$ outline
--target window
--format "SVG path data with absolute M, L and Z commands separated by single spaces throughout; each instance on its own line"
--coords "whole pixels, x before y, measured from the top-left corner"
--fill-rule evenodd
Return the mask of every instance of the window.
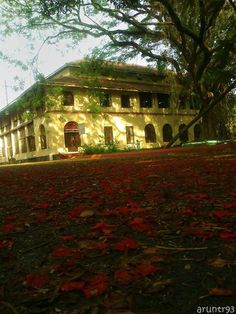
M 186 109 L 186 104 L 187 100 L 186 97 L 182 96 L 179 96 L 178 104 L 179 108 L 179 109 L 184 110 L 182 109 Z
M 156 135 L 154 126 L 151 124 L 149 124 L 145 126 L 145 142 L 148 143 L 155 143 L 156 141 Z
M 169 94 L 158 93 L 157 95 L 158 103 L 158 107 L 161 108 L 169 108 L 169 98 L 170 98 Z
M 25 153 L 27 152 L 27 148 L 26 139 L 25 127 L 23 127 L 19 129 L 20 137 L 20 143 L 21 153 Z
M 152 106 L 152 95 L 151 93 L 141 92 L 143 93 L 139 93 L 140 105 L 140 107 L 145 108 L 151 108 Z
M 102 93 L 99 98 L 100 102 L 100 106 L 104 107 L 108 107 L 111 106 L 110 97 L 110 95 L 106 93 Z
M 181 133 L 179 137 L 181 142 L 187 142 L 188 140 L 188 130 L 184 131 L 182 134 Z M 186 126 L 185 124 L 181 124 L 179 127 L 179 132 L 181 132 Z
M 73 93 L 69 91 L 65 91 L 64 93 L 63 91 L 63 105 L 66 106 L 73 106 L 74 104 L 74 98 Z
M 121 107 L 124 108 L 129 108 L 131 107 L 130 100 L 130 96 L 128 95 L 121 95 Z
M 173 137 L 172 132 L 172 128 L 169 124 L 165 124 L 163 127 L 163 141 L 166 142 L 170 142 L 168 141 L 172 140 Z
M 111 126 L 105 126 L 104 129 L 105 145 L 108 145 L 113 144 L 113 131 Z
M 35 141 L 34 128 L 33 123 L 30 123 L 30 125 L 29 123 L 27 127 L 28 131 L 28 136 L 27 138 L 29 150 L 31 152 L 36 150 Z
M 38 116 L 41 116 L 46 110 L 45 104 L 43 103 L 40 104 L 40 105 L 36 107 L 36 111 Z
M 196 124 L 194 127 L 194 140 L 200 140 L 201 138 L 201 128 L 200 124 Z
M 133 126 L 126 126 L 126 134 L 127 144 L 134 144 L 134 133 Z
M 4 138 L 2 137 L 0 137 L 0 155 L 1 157 L 5 157 L 5 151 L 4 142 Z
M 15 154 L 19 154 L 19 144 L 17 132 L 16 130 L 13 134 L 14 138 L 15 152 Z
M 39 129 L 40 133 L 40 141 L 41 149 L 45 149 L 47 148 L 46 133 L 44 125 L 40 125 Z
M 65 145 L 66 146 L 69 152 L 74 152 L 78 151 L 78 147 L 81 146 L 81 141 L 80 136 L 79 127 L 77 123 L 73 121 L 69 121 L 64 127 L 64 131 Z

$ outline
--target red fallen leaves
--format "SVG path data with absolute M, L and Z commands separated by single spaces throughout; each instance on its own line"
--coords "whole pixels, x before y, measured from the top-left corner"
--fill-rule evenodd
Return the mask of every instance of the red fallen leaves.
M 123 284 L 128 284 L 134 280 L 154 274 L 156 271 L 160 269 L 159 267 L 149 264 L 140 264 L 135 267 L 136 268 L 128 269 L 119 269 L 114 272 L 114 276 L 115 280 Z
M 75 290 L 80 290 L 84 288 L 85 284 L 84 282 L 80 281 L 73 281 L 69 282 L 66 282 L 61 285 L 60 290 L 64 292 L 67 292 Z
M 95 231 L 99 231 L 99 230 L 103 231 L 105 229 L 109 229 L 113 227 L 114 227 L 114 225 L 110 225 L 108 224 L 104 221 L 101 221 L 94 226 L 90 228 L 91 230 Z
M 236 293 L 233 291 L 229 289 L 219 288 L 211 288 L 208 290 L 210 295 L 217 296 L 234 296 Z
M 32 273 L 26 275 L 25 280 L 24 282 L 26 286 L 33 288 L 39 289 L 44 287 L 45 286 L 49 283 L 50 279 L 48 274 Z
M 235 240 L 236 238 L 236 231 L 234 231 L 224 230 L 220 232 L 220 239 L 224 241 L 231 240 Z
M 123 252 L 129 250 L 134 250 L 138 249 L 139 245 L 138 245 L 137 241 L 136 241 L 132 239 L 129 238 L 122 240 L 114 245 L 114 248 L 115 250 Z
M 61 285 L 60 290 L 63 292 L 67 292 L 75 290 L 80 290 L 84 292 L 85 297 L 89 299 L 94 296 L 99 296 L 106 292 L 108 289 L 108 285 L 109 277 L 105 274 L 97 274 L 92 277 L 88 282 L 80 281 L 75 281 L 65 282 Z
M 12 238 L 8 237 L 6 238 L 5 238 L 1 240 L 0 241 L 0 249 L 11 249 L 13 245 L 14 241 L 13 242 Z
M 210 214 L 213 214 L 211 215 L 218 219 L 225 218 L 223 217 L 231 216 L 232 214 L 230 211 L 226 210 L 216 210 L 214 211 Z
M 133 270 L 127 269 L 119 269 L 114 272 L 114 276 L 115 280 L 119 282 L 124 284 L 128 284 L 128 283 L 132 282 L 135 276 L 135 274 Z
M 224 203 L 224 208 L 227 209 L 236 209 L 236 201 L 231 201 Z
M 4 224 L 2 227 L 2 231 L 5 232 L 13 232 L 17 229 L 16 228 L 15 224 L 9 223 L 8 224 Z
M 108 244 L 104 242 L 99 242 L 95 243 L 92 243 L 89 247 L 89 249 L 105 250 L 108 249 Z
M 98 275 L 94 275 L 87 283 L 83 289 L 83 290 L 85 297 L 89 299 L 90 298 L 94 296 L 99 296 L 106 292 L 108 289 L 108 283 L 109 277 L 105 274 L 96 274 Z
M 82 205 L 77 205 L 68 212 L 69 217 L 73 219 L 78 218 L 83 210 L 85 210 L 86 206 Z
M 62 246 L 60 247 L 54 248 L 53 253 L 52 251 L 52 256 L 57 257 L 64 257 L 73 255 L 73 250 L 70 248 L 66 246 Z
M 154 273 L 161 268 L 158 267 L 150 264 L 139 264 L 136 269 L 137 269 L 138 273 L 139 271 L 140 276 L 144 277 L 150 275 Z
M 187 207 L 189 208 L 186 208 L 182 209 L 182 214 L 186 216 L 188 216 L 195 217 L 199 215 L 199 213 L 195 211 L 191 208 Z
M 55 265 L 52 268 L 53 273 L 54 271 L 62 273 L 66 273 L 69 269 L 70 270 L 77 266 L 77 261 L 73 258 L 70 259 L 63 263 Z
M 76 236 L 72 235 L 65 235 L 61 237 L 64 241 L 71 241 L 76 240 Z
M 139 231 L 143 232 L 144 231 L 150 230 L 152 228 L 150 224 L 146 223 L 144 219 L 142 218 L 137 217 L 133 219 L 130 223 L 131 227 L 136 230 Z
M 185 231 L 190 234 L 200 238 L 207 239 L 208 239 L 214 236 L 213 232 L 207 231 L 203 231 L 202 229 L 195 227 L 188 227 L 190 228 L 186 228 Z
M 46 202 L 41 202 L 43 203 L 35 204 L 31 207 L 33 208 L 31 209 L 48 209 L 52 208 L 52 205 Z

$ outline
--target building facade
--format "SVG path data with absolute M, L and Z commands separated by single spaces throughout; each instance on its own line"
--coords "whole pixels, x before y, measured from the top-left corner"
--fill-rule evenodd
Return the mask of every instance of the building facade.
M 117 64 L 107 66 L 103 65 L 99 73 L 91 71 L 81 70 L 82 61 L 66 64 L 44 80 L 33 85 L 14 101 L 0 111 L 0 163 L 6 163 L 10 161 L 26 161 L 55 159 L 61 154 L 80 153 L 83 146 L 103 145 L 107 146 L 115 144 L 122 149 L 133 148 L 155 148 L 162 147 L 197 114 L 197 110 L 191 107 L 186 103 L 181 103 L 178 95 L 181 87 L 177 85 L 172 76 L 160 74 L 155 70 L 140 66 Z M 195 124 L 188 132 L 184 133 L 181 139 L 182 142 L 198 140 L 200 136 L 200 124 Z

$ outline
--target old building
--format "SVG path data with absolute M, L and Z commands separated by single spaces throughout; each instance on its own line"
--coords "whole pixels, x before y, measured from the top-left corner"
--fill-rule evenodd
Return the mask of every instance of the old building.
M 180 87 L 176 83 L 172 75 L 163 74 L 146 67 L 132 65 L 103 63 L 99 70 L 90 64 L 89 69 L 85 67 L 86 60 L 66 64 L 45 79 L 38 81 L 14 101 L 0 111 L 0 163 L 12 161 L 56 159 L 61 154 L 80 152 L 83 145 L 116 145 L 121 148 L 153 148 L 162 147 L 185 125 L 196 115 L 197 110 L 190 107 L 188 103 L 179 102 L 179 93 Z M 197 123 L 189 131 L 182 136 L 181 141 L 199 140 L 200 132 L 200 127 Z

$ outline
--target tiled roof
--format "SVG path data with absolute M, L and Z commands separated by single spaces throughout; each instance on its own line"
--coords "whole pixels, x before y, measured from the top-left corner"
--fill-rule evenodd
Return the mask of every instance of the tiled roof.
M 98 84 L 97 86 L 93 84 L 93 81 L 87 79 L 83 79 L 77 78 L 79 79 L 68 77 L 61 77 L 63 78 L 52 79 L 47 82 L 50 84 L 54 84 L 58 85 L 74 87 L 89 88 L 107 89 L 116 90 L 132 91 L 136 92 L 138 91 L 157 92 L 161 90 L 169 89 L 169 85 L 162 83 L 154 83 L 146 84 L 148 83 L 142 81 L 138 82 L 128 82 L 115 80 L 103 79 L 99 79 L 97 80 Z

